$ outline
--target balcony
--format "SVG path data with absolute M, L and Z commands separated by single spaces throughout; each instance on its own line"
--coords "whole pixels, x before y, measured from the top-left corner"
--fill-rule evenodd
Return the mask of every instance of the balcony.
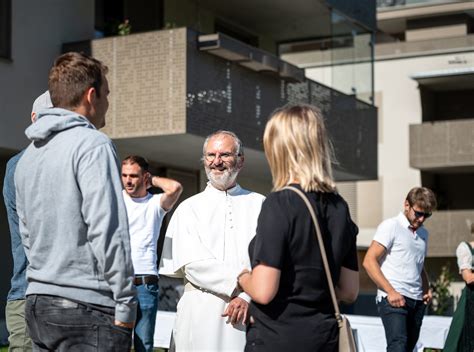
M 274 109 L 290 102 L 310 103 L 318 106 L 326 117 L 328 129 L 331 134 L 339 164 L 335 171 L 337 180 L 350 180 L 373 179 L 377 178 L 377 108 L 358 100 L 352 96 L 337 92 L 305 77 L 302 70 L 269 53 L 242 43 L 229 37 L 209 36 L 200 39 L 199 34 L 185 27 L 95 40 L 86 43 L 65 45 L 65 50 L 77 50 L 88 51 L 109 66 L 110 105 L 104 130 L 115 142 L 120 152 L 133 152 L 171 166 L 199 170 L 203 139 L 210 133 L 218 129 L 232 130 L 240 136 L 246 147 L 246 176 L 269 181 L 270 176 L 263 153 L 262 139 L 264 127 L 268 117 Z
M 458 245 L 461 241 L 470 241 L 474 240 L 474 210 L 449 210 L 445 211 L 438 211 L 433 214 L 432 218 L 426 221 L 425 225 L 429 232 L 429 242 L 428 255 L 431 257 L 451 257 L 455 256 L 455 252 Z
M 410 166 L 417 169 L 424 171 L 455 172 L 474 172 L 474 119 L 467 119 L 465 120 L 456 120 L 432 122 L 415 125 L 410 125 L 409 129 L 410 141 Z
M 462 11 L 469 11 L 473 9 L 474 5 L 472 1 L 460 0 L 380 0 L 378 1 L 377 18 L 377 22 L 401 19 L 408 19 L 425 15 L 441 15 L 451 13 L 456 13 Z

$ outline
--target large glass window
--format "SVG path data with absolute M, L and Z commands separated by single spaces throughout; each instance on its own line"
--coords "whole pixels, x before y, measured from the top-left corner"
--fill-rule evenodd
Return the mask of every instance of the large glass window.
M 332 36 L 332 40 L 341 44 L 331 51 L 331 57 L 332 65 L 331 69 L 332 83 L 333 88 L 347 94 L 354 95 L 359 99 L 373 104 L 373 33 L 351 21 L 348 18 L 333 10 L 331 16 Z
M 374 33 L 371 29 L 362 25 L 333 8 L 325 16 L 324 26 L 321 26 L 323 35 L 319 37 L 309 38 L 302 40 L 283 43 L 279 44 L 279 53 L 283 59 L 305 69 L 307 77 L 348 95 L 354 96 L 358 99 L 373 105 L 373 85 L 374 79 L 373 75 L 374 55 L 373 45 Z
M 0 57 L 10 59 L 11 57 L 11 0 L 0 0 Z

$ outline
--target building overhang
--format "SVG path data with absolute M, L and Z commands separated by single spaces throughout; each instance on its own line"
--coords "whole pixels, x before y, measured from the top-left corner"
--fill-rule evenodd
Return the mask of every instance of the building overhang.
M 452 120 L 429 122 L 409 126 L 410 152 L 410 166 L 419 170 L 440 173 L 453 173 L 472 172 L 474 169 L 474 147 L 473 143 L 474 119 L 462 119 L 458 120 Z
M 205 8 L 210 9 L 220 18 L 226 19 L 230 24 L 239 24 L 239 27 L 251 33 L 257 33 L 274 38 L 275 42 L 291 41 L 300 38 L 305 38 L 319 36 L 331 36 L 331 22 L 330 10 L 325 1 L 318 0 L 314 1 L 297 0 L 291 2 L 290 6 L 287 0 L 268 0 L 260 1 L 258 7 L 253 0 L 229 0 L 225 1 L 215 0 L 199 0 L 198 6 Z
M 257 5 L 255 1 L 249 0 L 194 0 L 197 6 L 207 9 L 211 9 L 215 15 L 233 25 L 237 24 L 244 31 L 271 38 L 277 43 L 294 41 L 304 38 L 317 38 L 331 37 L 334 33 L 335 26 L 332 11 L 336 10 L 338 14 L 343 14 L 344 18 L 361 26 L 375 30 L 375 2 L 370 0 L 359 0 L 355 2 L 340 0 L 294 0 L 290 2 L 283 0 L 260 0 Z
M 115 138 L 114 142 L 122 160 L 131 150 L 135 154 L 143 156 L 149 160 L 158 161 L 162 164 L 172 168 L 177 168 L 187 170 L 199 170 L 202 166 L 201 160 L 202 156 L 202 149 L 205 138 L 203 137 L 185 133 L 186 134 L 165 135 L 141 137 L 129 138 Z M 266 182 L 271 183 L 271 174 L 263 152 L 248 148 L 244 146 L 245 150 L 244 161 L 244 167 L 241 172 L 241 176 L 251 178 Z
M 406 5 L 384 7 L 377 10 L 377 25 L 380 30 L 386 33 L 400 33 L 405 31 L 407 26 L 407 20 L 420 19 L 418 18 L 437 16 L 445 16 L 451 14 L 466 13 L 467 15 L 474 16 L 474 2 L 470 1 L 458 1 L 438 3 L 431 1 L 432 2 L 410 4 Z
M 184 28 L 170 29 L 94 40 L 88 44 L 90 52 L 109 67 L 110 106 L 107 115 L 107 124 L 102 131 L 115 141 L 121 154 L 133 153 L 146 156 L 150 161 L 182 169 L 199 170 L 204 138 L 216 130 L 229 130 L 235 132 L 243 142 L 246 149 L 246 165 L 242 175 L 263 180 L 271 180 L 270 175 L 263 151 L 263 133 L 267 119 L 275 109 L 288 103 L 310 103 L 319 107 L 326 119 L 327 128 L 333 142 L 337 161 L 335 176 L 337 181 L 348 181 L 377 179 L 377 111 L 374 106 L 358 101 L 355 97 L 338 92 L 309 79 L 299 81 L 301 70 L 278 59 L 278 64 L 286 68 L 281 72 L 271 72 L 251 69 L 235 61 L 199 49 L 198 32 Z M 244 57 L 248 47 L 242 43 L 231 42 L 230 49 Z M 210 48 L 217 47 L 217 43 L 209 43 Z M 270 53 L 260 52 L 273 58 Z
M 474 89 L 474 67 L 464 67 L 462 68 L 455 68 L 422 72 L 416 73 L 411 76 L 411 78 L 418 82 L 419 85 L 434 91 L 464 90 L 470 89 Z
M 229 61 L 234 62 L 242 66 L 257 72 L 263 72 L 272 73 L 283 79 L 293 82 L 303 82 L 305 78 L 304 70 L 287 62 L 282 61 L 276 56 L 264 51 L 241 42 L 221 33 L 198 35 L 198 47 L 200 51 L 203 51 Z
M 464 210 L 447 210 L 437 211 L 433 213 L 433 216 L 425 225 L 430 235 L 430 239 L 428 245 L 428 252 L 430 257 L 453 257 L 459 243 L 473 238 L 474 230 L 474 210 L 470 209 Z

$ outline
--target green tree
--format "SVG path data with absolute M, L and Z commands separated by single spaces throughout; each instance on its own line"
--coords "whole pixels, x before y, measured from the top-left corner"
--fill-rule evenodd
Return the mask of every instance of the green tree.
M 433 297 L 431 308 L 431 312 L 435 315 L 445 315 L 449 312 L 452 307 L 453 303 L 453 298 L 449 291 L 449 288 L 454 279 L 453 275 L 449 269 L 449 264 L 445 264 L 441 269 L 441 272 L 437 279 L 432 283 Z

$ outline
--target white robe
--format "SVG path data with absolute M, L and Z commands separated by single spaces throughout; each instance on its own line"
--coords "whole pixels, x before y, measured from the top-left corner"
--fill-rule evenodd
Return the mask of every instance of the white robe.
M 221 317 L 236 287 L 236 277 L 245 268 L 251 268 L 248 253 L 248 245 L 255 234 L 259 214 L 264 196 L 242 189 L 239 185 L 227 191 L 219 191 L 209 184 L 204 191 L 186 200 L 178 207 L 173 215 L 167 230 L 159 274 L 182 277 L 200 289 L 186 290 L 177 306 L 177 318 L 174 330 L 174 337 L 177 351 L 243 351 L 245 344 L 245 327 L 241 324 L 234 326 L 226 323 L 227 318 Z M 249 298 L 244 292 L 238 295 L 249 302 Z

